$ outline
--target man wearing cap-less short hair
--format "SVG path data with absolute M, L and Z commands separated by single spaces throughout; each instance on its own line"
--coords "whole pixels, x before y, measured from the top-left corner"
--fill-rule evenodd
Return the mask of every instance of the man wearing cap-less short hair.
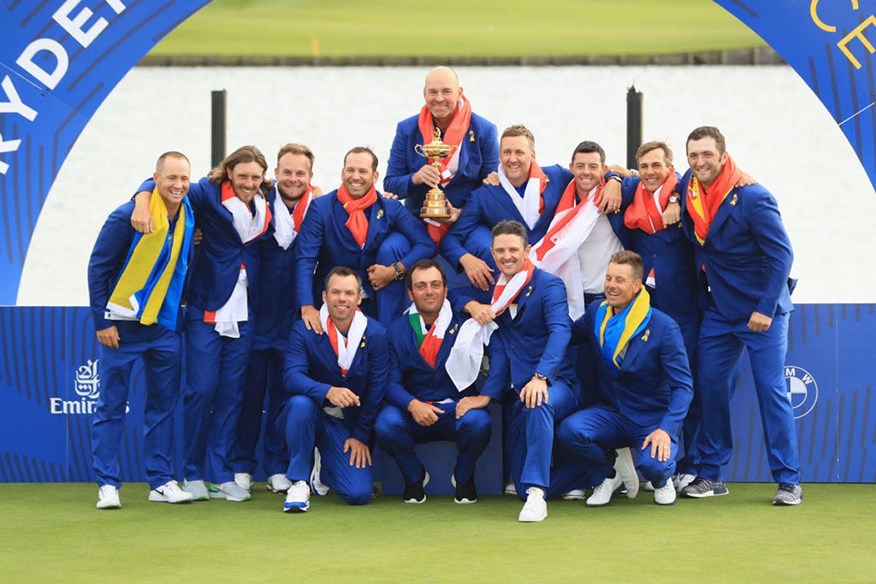
M 729 494 L 723 478 L 723 468 L 730 460 L 733 445 L 730 424 L 730 404 L 743 352 L 747 349 L 758 399 L 769 465 L 778 488 L 773 505 L 799 505 L 803 498 L 795 422 L 784 379 L 784 360 L 786 356 L 789 314 L 793 308 L 790 295 L 794 282 L 789 276 L 793 260 L 793 252 L 774 197 L 761 185 L 735 186 L 741 173 L 726 150 L 724 136 L 716 127 L 703 126 L 690 133 L 686 145 L 689 168 L 680 183 L 683 228 L 695 246 L 696 260 L 706 306 L 698 342 L 699 360 L 698 372 L 702 403 L 702 429 L 698 446 L 699 462 L 696 466 L 696 480 L 681 491 L 684 496 L 698 498 Z
M 147 480 L 151 489 L 148 500 L 158 502 L 179 503 L 193 501 L 193 495 L 181 490 L 173 477 L 173 413 L 180 391 L 183 310 L 181 304 L 193 241 L 194 215 L 187 198 L 190 186 L 190 162 L 180 152 L 167 152 L 158 159 L 153 177 L 155 193 L 149 209 L 156 231 L 148 235 L 137 234 L 129 222 L 135 204 L 129 201 L 112 213 L 101 230 L 89 260 L 88 281 L 90 304 L 100 347 L 99 374 L 103 385 L 92 421 L 91 439 L 94 470 L 99 484 L 97 509 L 121 508 L 119 493 L 121 485 L 120 448 L 133 365 L 139 359 L 143 360 L 145 370 L 144 453 Z M 150 278 L 153 272 L 164 275 L 157 279 Z

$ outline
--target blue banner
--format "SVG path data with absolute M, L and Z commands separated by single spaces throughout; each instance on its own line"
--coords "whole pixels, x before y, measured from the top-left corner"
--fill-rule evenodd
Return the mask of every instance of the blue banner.
M 99 354 L 88 308 L 0 307 L 0 342 L 5 349 L 0 360 L 0 482 L 77 482 L 94 480 L 91 464 L 90 445 L 91 414 L 102 387 L 97 365 Z M 873 446 L 876 403 L 873 387 L 872 331 L 876 329 L 876 305 L 800 305 L 791 317 L 785 374 L 797 424 L 803 482 L 876 482 L 876 450 Z M 729 481 L 771 482 L 765 454 L 760 418 L 750 370 L 745 364 L 731 406 L 734 454 L 725 472 Z M 122 449 L 122 474 L 124 481 L 145 481 L 142 456 L 143 410 L 145 392 L 142 365 L 135 366 Z M 484 493 L 497 492 L 501 485 L 501 419 L 494 411 L 494 437 L 481 465 L 478 483 Z M 455 450 L 452 445 L 440 444 L 422 450 L 448 476 L 434 484 L 435 492 L 449 492 L 449 475 Z M 403 486 L 394 463 L 380 456 L 387 492 L 399 491 Z M 179 471 L 182 432 L 179 411 L 176 416 L 177 467 Z
M 848 140 L 866 171 L 872 184 L 876 187 L 876 83 L 874 76 L 876 45 L 876 4 L 871 0 L 772 0 L 766 1 L 744 0 L 714 0 L 763 38 L 797 73 L 820 99 Z
M 13 0 L 0 3 L 0 168 L 0 234 L 0 305 L 15 304 L 23 265 L 34 228 L 46 197 L 60 168 L 76 140 L 99 106 L 127 72 L 160 40 L 209 0 L 167 0 L 158 2 L 142 0 L 48 0 L 30 1 Z

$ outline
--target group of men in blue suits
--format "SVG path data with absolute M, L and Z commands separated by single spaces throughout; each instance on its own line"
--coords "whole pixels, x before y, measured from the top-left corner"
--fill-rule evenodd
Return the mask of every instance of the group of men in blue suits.
M 157 472 L 150 500 L 249 500 L 264 399 L 268 396 L 263 459 L 270 490 L 286 493 L 285 512 L 307 511 L 311 494 L 330 486 L 349 504 L 366 504 L 371 496 L 371 453 L 375 441 L 400 464 L 407 503 L 423 503 L 429 474 L 414 452 L 414 443 L 455 438 L 459 455 L 453 476 L 458 504 L 477 501 L 473 470 L 491 435 L 487 406 L 494 400 L 506 409 L 508 472 L 524 505 L 518 520 L 537 523 L 547 516 L 546 498 L 595 486 L 587 505 L 605 505 L 622 483 L 634 497 L 639 484 L 626 447 L 638 450 L 638 469 L 653 487 L 657 504 L 673 504 L 677 489 L 692 498 L 727 494 L 721 471 L 731 455 L 728 405 L 743 348 L 749 348 L 773 473 L 780 486 L 774 504 L 798 504 L 802 499 L 793 418 L 781 375 L 787 336 L 792 252 L 773 198 L 759 184 L 747 185 L 726 152 L 723 136 L 715 128 L 697 128 L 685 143 L 691 169 L 678 181 L 666 144 L 646 143 L 638 152 L 638 176 L 606 166 L 604 150 L 589 140 L 575 148 L 568 168 L 535 163 L 535 138 L 525 126 L 510 126 L 498 140 L 495 126 L 473 112 L 453 70 L 440 66 L 427 74 L 422 111 L 398 124 L 384 184 L 404 205 L 376 191 L 378 156 L 359 146 L 345 154 L 339 189 L 318 197 L 310 184 L 314 155 L 305 146 L 289 144 L 279 152 L 274 185 L 265 181 L 267 163 L 255 147 L 239 148 L 205 179 L 184 187 L 185 206 L 204 235 L 196 253 L 189 252 L 190 235 L 163 224 L 166 251 L 149 260 L 162 267 L 176 236 L 187 244 L 186 329 L 187 386 L 183 392 L 186 464 L 183 488 Z M 105 342 L 112 287 L 155 285 L 152 281 L 131 284 L 139 251 L 150 249 L 129 226 L 112 262 L 106 261 L 109 233 L 126 231 L 109 220 L 95 247 L 90 271 L 108 263 L 91 291 L 104 366 L 110 365 L 122 344 Z M 120 431 L 118 405 L 98 404 L 94 453 L 103 507 L 117 507 L 120 479 L 103 425 Z M 148 232 L 162 212 L 153 205 L 167 190 L 159 172 L 114 216 L 135 213 L 134 225 Z M 425 190 L 440 185 L 451 204 L 451 219 L 440 222 L 417 218 Z M 413 150 L 437 133 L 455 150 L 437 169 Z M 165 433 L 146 457 L 171 460 Z M 133 316 L 145 330 L 169 325 L 140 317 Z M 686 485 L 672 483 L 675 471 L 689 475 Z M 684 444 L 684 468 L 675 468 L 680 444 Z M 133 345 L 133 355 L 149 355 L 147 346 Z M 479 357 L 485 352 L 490 366 L 484 375 Z M 448 277 L 464 285 L 448 292 Z

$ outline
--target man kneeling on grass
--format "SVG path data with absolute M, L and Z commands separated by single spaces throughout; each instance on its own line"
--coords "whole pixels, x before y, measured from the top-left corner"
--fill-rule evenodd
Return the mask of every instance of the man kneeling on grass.
M 385 328 L 359 310 L 362 283 L 357 271 L 340 266 L 331 270 L 326 278 L 320 317 L 323 333 L 308 329 L 303 320 L 294 325 L 286 351 L 284 377 L 288 398 L 278 420 L 278 424 L 284 424 L 290 456 L 286 477 L 292 482 L 284 504 L 284 512 L 305 512 L 309 509 L 310 487 L 307 480 L 311 473 L 315 445 L 321 454 L 321 482 L 336 491 L 349 504 L 360 505 L 368 503 L 373 493 L 372 461 L 370 441 L 376 417 L 382 403 L 388 379 L 388 341 Z
M 558 445 L 569 455 L 585 465 L 591 478 L 600 482 L 586 502 L 588 506 L 609 505 L 613 493 L 622 483 L 621 475 L 613 468 L 614 448 L 634 447 L 639 451 L 638 468 L 655 488 L 654 499 L 656 504 L 667 505 L 675 502 L 676 493 L 670 478 L 674 473 L 679 433 L 693 395 L 691 373 L 679 326 L 667 315 L 651 307 L 648 292 L 642 286 L 643 267 L 640 255 L 630 251 L 620 251 L 612 256 L 605 277 L 605 300 L 595 300 L 573 327 L 574 340 L 583 337 L 596 365 L 598 402 L 565 418 L 558 430 Z

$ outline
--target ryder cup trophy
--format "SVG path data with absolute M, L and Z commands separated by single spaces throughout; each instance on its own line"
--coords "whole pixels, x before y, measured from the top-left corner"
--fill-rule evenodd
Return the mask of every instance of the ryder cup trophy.
M 451 156 L 455 150 L 455 146 L 443 143 L 440 137 L 440 132 L 436 127 L 432 142 L 424 145 L 417 144 L 414 149 L 416 153 L 428 159 L 433 166 L 440 171 L 441 160 Z M 445 219 L 451 217 L 444 192 L 436 185 L 427 192 L 421 212 L 420 217 L 430 219 Z

